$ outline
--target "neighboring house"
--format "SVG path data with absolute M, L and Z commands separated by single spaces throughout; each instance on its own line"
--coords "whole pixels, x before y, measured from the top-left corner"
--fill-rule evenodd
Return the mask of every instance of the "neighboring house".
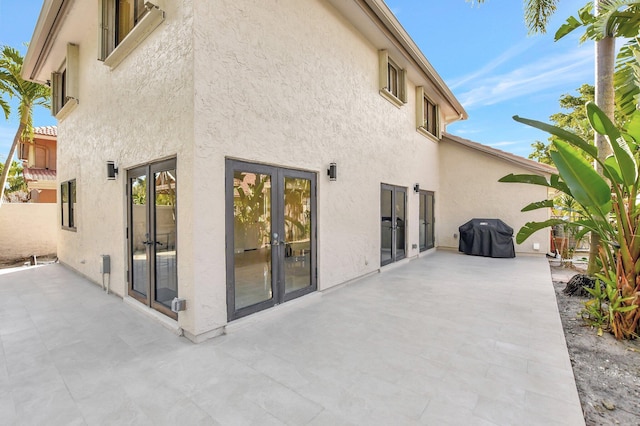
M 18 148 L 18 158 L 23 161 L 23 175 L 27 185 L 31 202 L 38 203 L 57 203 L 56 192 L 56 152 L 57 126 L 34 127 L 34 137 L 33 142 L 29 142 L 21 141 Z
M 451 229 L 442 216 L 446 201 L 460 196 L 462 187 L 448 188 L 443 180 L 452 167 L 439 151 L 451 142 L 441 139 L 448 123 L 467 118 L 466 112 L 382 0 L 307 0 L 256 1 L 238 0 L 131 1 L 45 0 L 24 64 L 24 78 L 53 84 L 53 111 L 59 120 L 60 139 L 58 180 L 61 187 L 58 256 L 63 263 L 100 283 L 102 255 L 110 255 L 111 290 L 197 341 L 220 334 L 231 321 L 320 290 L 324 290 L 433 250 Z M 474 198 L 465 206 L 466 212 L 485 212 L 487 200 Z M 466 168 L 484 154 L 476 150 L 454 167 Z M 186 301 L 186 311 L 171 312 L 171 301 L 177 296 Z M 481 176 L 475 177 L 497 191 L 507 186 Z M 504 199 L 503 208 L 520 210 L 519 200 Z M 514 162 L 496 159 L 505 168 Z

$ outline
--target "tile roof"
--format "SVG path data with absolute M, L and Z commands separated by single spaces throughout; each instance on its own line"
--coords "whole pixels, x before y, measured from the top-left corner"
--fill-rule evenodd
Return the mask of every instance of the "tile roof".
M 451 134 L 445 133 L 442 138 L 451 141 L 502 159 L 519 165 L 529 169 L 535 172 L 546 174 L 557 174 L 558 172 L 556 168 L 547 164 L 541 163 L 507 152 L 463 138 Z
M 38 135 L 51 136 L 57 137 L 57 126 L 44 126 L 40 127 L 35 127 L 34 130 L 34 134 Z
M 23 171 L 23 175 L 26 181 L 47 181 L 56 180 L 56 170 L 45 169 L 33 168 L 24 167 Z

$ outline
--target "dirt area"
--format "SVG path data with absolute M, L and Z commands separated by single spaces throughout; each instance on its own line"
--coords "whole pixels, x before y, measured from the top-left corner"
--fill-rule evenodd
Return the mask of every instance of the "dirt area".
M 556 296 L 578 391 L 587 425 L 640 425 L 640 341 L 618 341 L 606 331 L 602 337 L 597 336 L 597 331 L 582 320 L 580 314 L 588 298 L 566 295 L 562 292 L 567 282 L 573 275 L 584 272 L 574 267 L 570 268 L 560 266 L 553 258 L 550 262 Z
M 42 256 L 36 256 L 35 260 L 31 257 L 16 259 L 0 259 L 0 269 L 11 268 L 23 266 L 28 265 L 53 263 L 57 261 L 56 255 L 44 255 Z

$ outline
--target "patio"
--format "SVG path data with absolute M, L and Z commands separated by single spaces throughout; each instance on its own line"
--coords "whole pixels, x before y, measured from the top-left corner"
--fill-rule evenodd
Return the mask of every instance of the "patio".
M 182 424 L 339 425 L 344 424 L 585 425 L 564 338 L 547 261 L 543 256 L 496 259 L 468 256 L 446 251 L 439 251 L 341 287 L 233 323 L 229 334 L 195 345 L 87 281 L 58 264 L 0 274 L 0 344 L 0 413 L 5 424 Z

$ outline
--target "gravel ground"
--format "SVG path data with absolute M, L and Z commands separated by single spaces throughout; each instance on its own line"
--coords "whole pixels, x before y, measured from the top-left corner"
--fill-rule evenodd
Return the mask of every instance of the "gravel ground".
M 597 336 L 596 330 L 581 319 L 580 314 L 588 298 L 565 295 L 562 291 L 570 278 L 581 271 L 554 265 L 550 261 L 555 292 L 579 395 L 587 425 L 640 425 L 640 345 L 638 341 L 618 341 L 606 331 L 602 337 Z

